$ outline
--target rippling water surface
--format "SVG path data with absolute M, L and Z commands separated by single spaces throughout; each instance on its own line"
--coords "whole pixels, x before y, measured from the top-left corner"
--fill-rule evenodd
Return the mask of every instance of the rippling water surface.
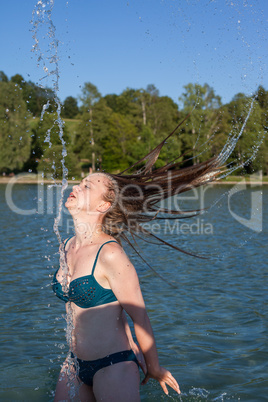
M 148 262 L 169 281 L 177 284 L 176 290 L 152 273 L 148 267 L 126 246 L 127 252 L 138 271 L 147 308 L 155 334 L 161 364 L 170 370 L 179 382 L 182 392 L 181 398 L 170 390 L 170 397 L 165 396 L 157 383 L 152 380 L 141 389 L 141 401 L 179 400 L 186 401 L 266 401 L 268 392 L 267 317 L 267 234 L 268 190 L 265 186 L 250 188 L 233 195 L 228 209 L 228 191 L 232 186 L 211 186 L 204 195 L 205 207 L 220 199 L 209 212 L 196 218 L 182 221 L 176 226 L 174 221 L 168 225 L 162 222 L 160 227 L 154 227 L 155 234 L 187 250 L 210 258 L 200 259 L 180 253 L 165 246 L 140 243 L 140 250 Z M 0 341 L 2 346 L 1 363 L 1 401 L 52 401 L 60 366 L 66 354 L 64 304 L 54 296 L 50 288 L 51 276 L 58 265 L 57 240 L 52 229 L 56 202 L 45 185 L 41 195 L 43 204 L 38 212 L 28 215 L 18 215 L 7 206 L 5 195 L 6 185 L 0 185 L 1 231 L 1 326 Z M 12 199 L 15 205 L 22 209 L 37 209 L 40 196 L 36 185 L 20 185 L 13 187 Z M 261 232 L 254 231 L 241 224 L 230 211 L 250 221 L 252 195 L 255 191 L 262 201 L 263 225 Z M 197 197 L 183 201 L 184 208 L 200 206 L 201 194 L 200 190 Z M 64 225 L 60 228 L 65 238 L 70 231 L 71 221 L 64 213 Z M 257 215 L 262 212 L 259 205 Z

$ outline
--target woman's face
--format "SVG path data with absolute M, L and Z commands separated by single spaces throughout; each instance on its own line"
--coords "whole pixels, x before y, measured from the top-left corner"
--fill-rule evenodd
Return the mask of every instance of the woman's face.
M 107 192 L 107 188 L 105 183 L 108 179 L 104 174 L 100 173 L 95 173 L 90 175 L 83 179 L 79 185 L 75 185 L 67 200 L 65 204 L 66 208 L 68 208 L 69 212 L 73 214 L 83 212 L 90 214 L 95 213 L 105 212 L 109 206 L 103 199 L 103 195 Z

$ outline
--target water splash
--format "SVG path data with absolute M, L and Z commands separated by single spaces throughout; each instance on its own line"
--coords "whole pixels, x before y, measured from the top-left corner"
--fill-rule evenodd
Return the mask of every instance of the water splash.
M 79 371 L 79 366 L 76 354 L 71 355 L 71 352 L 73 352 L 72 343 L 73 345 L 72 338 L 74 327 L 74 312 L 71 305 L 71 302 L 68 302 L 67 307 L 66 322 L 67 326 L 66 331 L 66 340 L 68 345 L 70 345 L 70 349 L 66 359 L 68 364 L 66 372 L 68 380 L 69 394 L 71 401 L 75 400 L 75 396 L 79 394 L 79 389 L 83 383 L 77 384 L 77 374 Z
M 256 95 L 252 100 L 246 117 L 244 122 L 240 130 L 237 135 L 230 133 L 226 143 L 224 146 L 217 159 L 222 166 L 227 160 L 232 153 L 236 146 L 239 139 L 244 131 L 252 111 L 253 111 L 254 105 L 256 101 Z M 232 173 L 236 170 L 243 167 L 248 165 L 252 161 L 254 160 L 260 147 L 263 142 L 265 135 L 264 129 L 263 132 L 258 134 L 261 136 L 257 140 L 253 148 L 253 151 L 250 156 L 247 160 L 229 169 L 223 174 L 219 176 L 219 180 L 220 179 L 224 178 Z
M 192 387 L 189 391 L 189 395 L 194 396 L 200 397 L 206 399 L 207 399 L 210 393 L 208 390 L 202 388 L 198 388 Z
M 59 129 L 59 136 L 62 146 L 62 160 L 61 158 L 62 170 L 61 197 L 59 203 L 58 210 L 58 214 L 55 220 L 53 228 L 58 240 L 59 244 L 61 244 L 61 236 L 58 228 L 60 221 L 62 212 L 64 192 L 68 186 L 68 170 L 65 164 L 65 158 L 67 155 L 66 144 L 63 135 L 63 129 L 64 123 L 61 117 L 61 103 L 59 97 L 59 80 L 60 76 L 59 71 L 59 58 L 58 53 L 59 41 L 56 37 L 56 28 L 52 20 L 52 13 L 54 5 L 54 0 L 39 0 L 33 9 L 31 23 L 33 27 L 31 30 L 35 44 L 33 46 L 32 50 L 36 55 L 39 68 L 42 63 L 43 71 L 47 74 L 39 80 L 39 83 L 42 88 L 41 82 L 46 78 L 51 77 L 52 79 L 54 95 L 54 100 L 57 106 L 56 112 L 57 116 L 55 122 Z M 42 52 L 40 44 L 40 37 L 39 32 L 44 26 L 48 26 L 45 36 L 49 41 L 47 55 Z M 45 113 L 49 108 L 50 104 L 50 100 L 43 106 L 40 121 L 43 120 Z M 49 143 L 49 147 L 53 146 L 50 139 L 51 129 L 48 129 L 45 141 Z M 54 179 L 54 185 L 57 185 Z
M 68 267 L 66 263 L 65 254 L 62 244 L 61 236 L 59 230 L 59 225 L 62 213 L 64 192 L 68 186 L 68 170 L 65 164 L 65 158 L 67 155 L 66 144 L 63 137 L 63 129 L 64 123 L 61 117 L 61 103 L 59 97 L 59 80 L 60 76 L 59 69 L 59 63 L 58 50 L 59 42 L 56 37 L 56 28 L 52 20 L 52 13 L 54 5 L 54 0 L 39 0 L 33 9 L 31 23 L 33 27 L 31 30 L 35 44 L 33 45 L 32 52 L 34 52 L 37 58 L 37 65 L 39 68 L 41 63 L 46 75 L 39 80 L 39 85 L 43 87 L 41 83 L 45 78 L 51 77 L 53 85 L 54 99 L 57 106 L 56 112 L 58 116 L 54 122 L 59 127 L 59 136 L 62 146 L 62 157 L 61 161 L 62 167 L 62 181 L 60 185 L 61 191 L 61 195 L 58 206 L 58 214 L 54 221 L 53 229 L 60 245 L 60 263 L 64 272 L 63 289 L 66 293 L 68 282 L 67 278 L 68 274 Z M 41 30 L 47 27 L 42 37 L 44 39 L 48 40 L 48 44 L 44 43 L 48 48 L 45 53 L 42 52 L 40 44 Z M 44 119 L 45 114 L 48 110 L 50 106 L 50 100 L 49 98 L 43 106 L 40 121 Z M 47 130 L 46 137 L 44 141 L 49 143 L 49 147 L 51 148 L 52 144 L 50 136 L 52 127 Z M 52 168 L 55 173 L 55 161 L 53 161 Z M 52 174 L 55 187 L 58 186 Z
M 62 157 L 61 161 L 62 167 L 62 181 L 60 185 L 61 191 L 61 195 L 58 206 L 58 214 L 54 220 L 53 229 L 60 245 L 59 249 L 60 255 L 60 265 L 63 271 L 63 276 L 62 287 L 64 292 L 68 293 L 68 267 L 64 247 L 59 230 L 59 225 L 62 213 L 64 192 L 68 186 L 68 170 L 65 164 L 65 159 L 67 155 L 66 144 L 63 135 L 64 122 L 61 118 L 61 103 L 59 97 L 59 80 L 60 76 L 59 69 L 59 58 L 58 53 L 59 41 L 56 37 L 56 28 L 52 20 L 52 13 L 54 5 L 54 0 L 39 0 L 33 9 L 31 23 L 33 27 L 31 30 L 34 43 L 32 50 L 35 54 L 37 58 L 37 66 L 42 65 L 43 71 L 47 74 L 39 80 L 39 86 L 44 88 L 41 83 L 44 79 L 51 78 L 53 84 L 54 100 L 57 106 L 56 111 L 57 117 L 54 122 L 58 126 L 59 132 L 59 136 L 62 146 Z M 67 327 L 66 330 L 66 340 L 70 350 L 67 357 L 67 367 L 66 371 L 68 380 L 69 394 L 72 401 L 78 391 L 76 384 L 74 380 L 78 369 L 78 365 L 76 355 L 73 359 L 70 354 L 73 349 L 73 343 L 72 338 L 74 327 L 73 323 L 74 319 L 73 315 L 74 313 L 70 303 L 68 303 L 66 318 Z M 42 38 L 48 40 L 48 50 L 42 53 L 40 42 L 41 30 L 46 28 L 45 34 Z M 40 121 L 44 120 L 44 116 L 51 105 L 49 98 L 43 106 Z M 51 128 L 47 130 L 45 141 L 49 143 L 49 148 L 53 145 L 51 141 Z M 58 186 L 52 174 L 53 186 Z M 55 162 L 53 160 L 52 169 L 55 174 Z

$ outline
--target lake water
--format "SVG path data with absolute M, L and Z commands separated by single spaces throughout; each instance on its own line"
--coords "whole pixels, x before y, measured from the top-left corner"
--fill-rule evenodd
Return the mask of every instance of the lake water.
M 206 206 L 217 202 L 211 210 L 197 218 L 180 221 L 184 226 L 176 226 L 174 222 L 154 228 L 156 234 L 189 251 L 209 256 L 209 259 L 201 259 L 183 254 L 167 247 L 140 242 L 140 250 L 148 262 L 169 281 L 178 284 L 176 290 L 159 278 L 126 246 L 126 250 L 138 272 L 147 308 L 155 334 L 161 364 L 172 372 L 180 384 L 182 396 L 177 396 L 171 389 L 169 397 L 165 396 L 158 384 L 152 380 L 141 389 L 141 401 L 179 400 L 184 401 L 265 401 L 268 395 L 267 312 L 268 291 L 267 286 L 267 222 L 260 216 L 268 217 L 268 188 L 264 186 L 245 189 L 228 198 L 228 192 L 233 186 L 211 186 L 203 196 L 200 190 L 197 197 L 183 201 L 184 208 L 201 205 L 203 200 Z M 2 346 L 1 361 L 1 401 L 52 401 L 59 370 L 67 352 L 65 337 L 65 316 L 64 303 L 54 296 L 50 286 L 51 278 L 58 264 L 58 244 L 53 230 L 56 196 L 44 186 L 22 184 L 14 186 L 11 194 L 14 205 L 22 209 L 33 210 L 31 215 L 20 215 L 8 208 L 5 196 L 6 185 L 0 184 L 1 253 L 1 328 L 0 341 Z M 59 227 L 65 239 L 70 231 L 71 221 L 68 215 L 64 213 L 64 225 Z M 250 220 L 252 207 L 256 209 L 254 219 Z M 243 225 L 239 216 L 245 220 Z

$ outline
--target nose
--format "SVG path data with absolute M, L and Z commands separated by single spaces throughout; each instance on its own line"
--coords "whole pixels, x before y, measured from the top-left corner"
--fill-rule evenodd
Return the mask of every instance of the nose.
M 80 190 L 80 186 L 79 185 L 75 185 L 72 187 L 73 191 L 79 191 Z

